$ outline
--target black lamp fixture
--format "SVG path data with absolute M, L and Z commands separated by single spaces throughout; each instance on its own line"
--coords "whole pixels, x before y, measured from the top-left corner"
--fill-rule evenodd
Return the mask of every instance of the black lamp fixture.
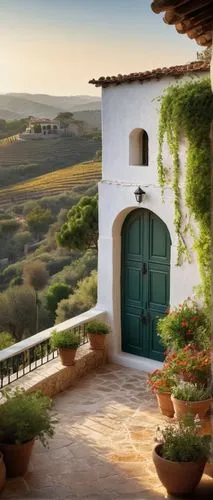
M 142 203 L 143 195 L 147 194 L 140 188 L 142 187 L 139 186 L 134 193 L 135 195 L 136 200 L 140 205 L 141 201 Z

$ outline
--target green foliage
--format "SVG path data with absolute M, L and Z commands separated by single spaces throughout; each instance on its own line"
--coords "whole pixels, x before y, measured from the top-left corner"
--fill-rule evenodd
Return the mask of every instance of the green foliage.
M 26 221 L 31 232 L 34 234 L 35 238 L 39 240 L 44 233 L 47 232 L 48 228 L 50 224 L 53 220 L 52 212 L 48 209 L 44 210 L 40 207 L 39 203 L 31 212 L 29 212 L 26 218 Z
M 191 343 L 198 348 L 202 348 L 209 347 L 210 343 L 210 324 L 207 313 L 197 305 L 194 301 L 188 299 L 168 313 L 168 315 L 158 320 L 157 331 L 164 346 L 175 349 L 183 348 L 187 344 Z
M 207 47 L 201 52 L 197 52 L 197 59 L 201 61 L 209 61 L 209 62 L 211 61 L 212 51 L 212 47 Z
M 39 123 L 35 123 L 34 126 L 34 132 L 37 133 L 41 133 L 42 129 L 41 131 L 41 125 Z
M 102 161 L 102 150 L 97 150 L 95 154 L 94 159 L 96 161 Z
M 11 264 L 5 268 L 4 268 L 2 272 L 1 279 L 2 283 L 7 284 L 5 285 L 9 284 L 10 281 L 15 278 L 22 275 L 23 267 L 23 266 L 22 262 L 16 262 L 18 263 Z
M 210 223 L 211 157 L 210 130 L 213 113 L 213 106 L 212 93 L 209 79 L 187 82 L 182 85 L 170 86 L 162 98 L 160 114 L 159 137 L 158 171 L 160 184 L 163 190 L 168 178 L 168 172 L 163 162 L 163 149 L 164 141 L 166 137 L 173 160 L 172 186 L 174 193 L 175 216 L 174 222 L 178 240 L 178 259 L 176 263 L 180 265 L 184 256 L 190 257 L 184 238 L 183 214 L 181 206 L 180 185 L 180 168 L 179 149 L 182 137 L 186 136 L 187 146 L 186 171 L 185 196 L 185 202 L 190 214 L 198 224 L 199 235 L 195 237 L 195 247 L 197 252 L 202 282 L 202 291 L 206 302 L 209 306 L 211 296 L 210 255 Z
M 162 393 L 171 393 L 172 389 L 175 385 L 176 383 L 176 378 L 174 374 L 168 369 L 164 368 L 162 369 L 157 369 L 149 375 L 147 379 L 147 383 L 149 387 L 153 392 Z
M 55 119 L 59 121 L 62 128 L 67 128 L 69 124 L 74 122 L 73 113 L 69 112 L 60 112 L 56 117 Z
M 81 256 L 77 259 L 73 251 L 71 252 L 71 256 L 74 255 L 72 260 L 71 265 L 64 267 L 62 271 L 56 274 L 52 279 L 52 284 L 63 282 L 67 284 L 73 288 L 75 288 L 78 282 L 82 280 L 90 274 L 94 270 L 97 268 L 97 253 L 94 249 L 89 249 Z
M 24 132 L 28 124 L 28 118 L 23 118 L 19 120 L 14 120 L 8 121 L 1 119 L 0 120 L 0 138 L 3 138 L 9 136 L 15 135 L 19 133 Z
M 189 462 L 195 462 L 203 458 L 207 459 L 210 453 L 210 444 L 211 436 L 201 436 L 197 433 L 201 430 L 199 423 L 191 414 L 187 414 L 176 424 L 170 424 L 163 429 L 159 429 L 159 432 L 162 437 L 163 441 L 161 448 L 161 456 L 165 459 L 180 463 Z
M 109 327 L 104 323 L 96 321 L 90 321 L 86 326 L 86 332 L 92 334 L 100 334 L 105 335 L 109 333 Z
M 72 208 L 68 214 L 67 222 L 62 226 L 61 231 L 57 235 L 57 240 L 60 245 L 67 248 L 77 249 L 81 250 L 85 250 L 89 248 L 93 248 L 97 249 L 98 231 L 98 199 L 97 195 L 93 197 L 82 197 L 78 203 Z
M 55 312 L 57 308 L 58 303 L 63 299 L 67 299 L 69 296 L 72 290 L 70 286 L 69 286 L 64 283 L 57 283 L 55 284 L 50 286 L 48 289 L 46 297 L 47 304 L 47 308 L 51 313 L 55 315 Z
M 4 396 L 6 397 L 6 402 L 0 406 L 0 443 L 15 444 L 24 443 L 34 438 L 38 438 L 45 447 L 48 443 L 48 439 L 53 437 L 54 433 L 54 426 L 56 422 L 55 418 L 52 417 L 50 411 L 52 404 L 51 399 L 46 396 L 41 392 L 36 392 L 32 394 L 26 392 L 19 389 L 14 390 L 16 391 L 2 391 Z
M 51 347 L 54 349 L 60 348 L 69 349 L 74 349 L 78 348 L 80 344 L 80 340 L 78 335 L 72 330 L 74 329 L 69 329 L 62 332 L 53 331 L 51 338 Z
M 35 295 L 31 287 L 26 286 L 16 286 L 9 288 L 4 292 L 0 294 L 0 330 L 5 331 L 11 334 L 16 342 L 18 342 L 25 338 L 34 334 L 35 332 L 36 310 Z
M 19 286 L 23 284 L 23 277 L 21 276 L 17 276 L 11 280 L 9 286 L 13 287 L 14 286 Z
M 1 220 L 0 221 L 0 231 L 3 235 L 7 235 L 11 236 L 11 234 L 15 233 L 18 229 L 20 225 L 19 221 L 18 221 L 15 219 L 3 219 Z
M 14 340 L 11 334 L 6 332 L 0 332 L 0 350 L 4 349 L 8 347 L 9 347 L 14 344 Z
M 97 298 L 97 272 L 93 271 L 90 275 L 83 280 L 79 282 L 73 294 L 68 299 L 62 300 L 59 304 L 57 308 L 56 315 L 56 323 L 59 323 L 78 315 L 88 310 L 96 304 Z
M 211 396 L 211 392 L 209 387 L 202 386 L 195 383 L 189 382 L 181 381 L 177 386 L 172 389 L 172 396 L 177 399 L 179 400 L 195 402 L 209 399 Z

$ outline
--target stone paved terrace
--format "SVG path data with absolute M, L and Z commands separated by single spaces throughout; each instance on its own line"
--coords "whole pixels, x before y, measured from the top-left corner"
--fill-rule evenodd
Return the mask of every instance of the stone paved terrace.
M 44 449 L 37 441 L 34 449 L 29 471 L 24 478 L 9 480 L 0 499 L 16 498 L 21 499 L 66 499 L 115 500 L 120 499 L 127 500 L 159 500 L 167 497 L 157 477 L 152 462 L 151 453 L 156 426 L 164 421 L 158 412 L 155 399 L 146 389 L 146 375 L 140 372 L 115 365 L 107 365 L 82 379 L 75 387 L 57 396 L 55 405 L 60 421 L 49 449 Z M 191 500 L 199 498 L 205 500 L 213 498 L 213 480 L 205 475 L 197 492 L 192 495 Z

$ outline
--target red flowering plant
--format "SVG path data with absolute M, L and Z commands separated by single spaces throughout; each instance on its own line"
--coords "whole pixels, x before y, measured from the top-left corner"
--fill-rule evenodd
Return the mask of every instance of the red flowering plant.
M 152 392 L 165 393 L 171 393 L 172 389 L 176 384 L 176 378 L 169 368 L 169 371 L 166 367 L 162 369 L 158 369 L 153 372 L 149 375 L 147 380 L 147 384 L 152 391 Z
M 180 349 L 189 344 L 193 343 L 196 348 L 201 350 L 210 346 L 210 321 L 205 310 L 200 307 L 196 302 L 189 298 L 180 305 L 172 310 L 168 311 L 168 315 L 158 321 L 157 329 L 163 345 L 172 350 Z
M 211 379 L 211 356 L 210 349 L 206 350 L 198 351 L 194 345 L 188 345 L 181 349 L 168 355 L 165 360 L 164 365 L 164 369 L 166 369 L 171 376 L 173 375 L 179 378 L 189 382 L 198 383 L 207 386 Z

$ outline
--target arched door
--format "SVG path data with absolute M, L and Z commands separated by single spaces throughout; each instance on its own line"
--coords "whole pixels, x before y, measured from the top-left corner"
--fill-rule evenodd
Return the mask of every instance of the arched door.
M 129 214 L 124 223 L 122 230 L 122 267 L 121 278 L 122 304 L 121 308 L 122 324 L 122 348 L 124 352 L 146 357 L 156 360 L 163 360 L 163 347 L 160 342 L 156 329 L 157 322 L 160 317 L 164 316 L 169 305 L 170 291 L 170 255 L 171 239 L 167 228 L 163 221 L 150 211 L 143 209 L 137 209 Z

